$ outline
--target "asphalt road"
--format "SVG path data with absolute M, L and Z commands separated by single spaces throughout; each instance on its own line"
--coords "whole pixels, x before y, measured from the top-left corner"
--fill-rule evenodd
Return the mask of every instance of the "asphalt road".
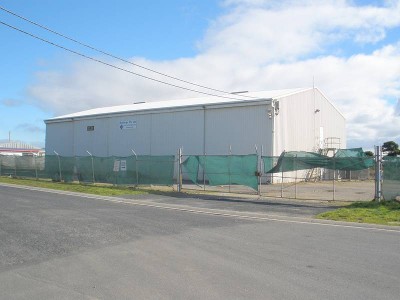
M 229 211 L 238 212 L 257 213 L 280 216 L 311 218 L 320 213 L 330 210 L 336 209 L 346 204 L 343 202 L 337 202 L 306 200 L 299 200 L 275 198 L 257 198 L 256 194 L 249 197 L 237 194 L 233 194 L 229 196 L 196 194 L 162 193 L 158 195 L 154 194 L 132 195 L 126 195 L 121 197 L 125 199 L 143 200 L 147 202 L 145 203 L 176 205 L 199 209 L 207 209 Z M 236 196 L 241 196 L 243 197 L 234 197 Z
M 142 200 L 84 197 L 57 193 L 14 188 L 0 185 L 0 299 L 400 299 L 400 231 L 384 227 L 374 228 L 370 226 L 322 223 L 315 223 L 292 217 L 273 218 L 244 211 L 227 210 L 223 213 L 200 207 L 188 208 L 189 203 L 182 207 Z

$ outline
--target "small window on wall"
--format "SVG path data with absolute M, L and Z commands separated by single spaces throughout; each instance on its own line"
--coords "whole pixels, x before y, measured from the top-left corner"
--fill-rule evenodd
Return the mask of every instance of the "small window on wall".
M 96 126 L 87 126 L 87 131 L 94 131 L 95 127 Z

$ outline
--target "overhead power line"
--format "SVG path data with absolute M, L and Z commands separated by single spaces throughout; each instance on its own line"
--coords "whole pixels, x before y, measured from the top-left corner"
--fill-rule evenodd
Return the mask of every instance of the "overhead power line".
M 0 24 L 27 35 L 61 49 L 74 54 L 90 60 L 99 63 L 130 74 L 137 76 L 156 82 L 166 85 L 185 90 L 209 96 L 223 98 L 235 100 L 243 100 L 236 97 L 232 97 L 219 95 L 188 88 L 174 84 L 170 83 L 141 74 L 117 66 L 81 53 L 50 41 L 18 28 L 2 21 L 0 21 Z
M 31 24 L 50 32 L 61 37 L 78 44 L 87 48 L 95 51 L 110 57 L 118 60 L 132 65 L 150 72 L 175 80 L 194 86 L 198 87 L 212 91 L 225 94 L 232 94 L 232 93 L 225 91 L 213 88 L 198 84 L 176 77 L 155 70 L 132 62 L 112 54 L 79 41 L 75 39 L 65 35 L 45 26 L 38 23 L 0 6 L 0 9 Z M 238 95 L 241 97 L 250 98 L 255 98 L 247 95 Z

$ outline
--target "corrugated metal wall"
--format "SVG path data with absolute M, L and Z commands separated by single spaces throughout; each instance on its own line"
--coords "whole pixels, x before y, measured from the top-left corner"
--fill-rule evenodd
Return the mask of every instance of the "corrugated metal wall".
M 318 129 L 318 124 L 324 128 L 324 138 L 335 137 L 340 138 L 340 148 L 344 149 L 347 148 L 346 133 L 346 124 L 344 116 L 340 114 L 336 108 L 328 101 L 322 93 L 316 90 L 316 109 L 321 110 L 317 114 L 317 131 Z
M 282 151 L 301 150 L 311 151 L 314 143 L 314 134 L 313 130 L 314 126 L 313 119 L 313 105 L 308 92 L 304 93 L 300 93 L 279 99 L 279 114 L 275 116 L 275 144 L 274 149 L 275 155 L 280 155 Z
M 271 121 L 268 117 L 268 104 L 263 105 L 212 109 L 206 111 L 206 155 L 229 154 L 229 148 L 231 145 L 232 154 L 255 154 L 255 145 L 260 153 L 262 145 L 266 156 L 270 153 L 271 145 L 271 134 L 272 130 L 271 125 Z
M 157 155 L 172 154 L 176 153 L 179 147 L 183 148 L 184 153 L 191 154 L 203 154 L 203 126 L 203 110 L 197 110 L 183 111 L 155 114 L 152 117 L 151 148 L 151 155 Z
M 75 142 L 74 155 L 78 156 L 87 156 L 87 150 L 96 156 L 127 156 L 132 155 L 132 150 L 141 155 L 152 155 L 175 154 L 177 150 L 181 146 L 188 151 L 195 152 L 199 149 L 202 153 L 203 133 L 203 114 L 201 110 L 193 111 L 140 114 L 134 114 L 118 117 L 94 118 L 87 120 L 78 120 L 74 121 L 75 125 L 74 136 Z M 120 127 L 126 122 L 130 122 L 134 125 Z M 86 130 L 88 126 L 94 126 L 94 130 L 90 131 Z M 49 124 L 48 127 L 53 126 Z
M 342 148 L 346 148 L 345 122 L 344 118 L 324 96 L 318 89 L 299 93 L 279 99 L 279 115 L 275 116 L 275 144 L 274 149 L 275 155 L 280 155 L 282 151 L 314 151 L 318 150 L 319 144 L 321 138 L 336 137 L 340 138 Z
M 68 156 L 73 155 L 74 151 L 74 147 L 73 143 L 74 137 L 74 131 L 73 127 L 74 125 L 72 121 L 66 121 L 64 122 L 47 124 L 46 129 L 46 139 L 45 144 L 46 154 L 50 155 L 54 155 L 54 150 L 60 155 L 64 156 Z
M 111 117 L 108 121 L 108 130 L 107 134 L 108 138 L 108 144 L 109 148 L 107 156 L 128 156 L 133 155 L 132 150 L 133 150 L 138 154 L 150 154 L 151 150 L 151 147 L 149 138 L 151 134 L 152 115 L 129 115 L 125 116 Z M 130 122 L 136 122 L 134 127 L 121 129 L 121 122 Z
M 209 155 L 228 155 L 230 145 L 233 154 L 250 154 L 255 153 L 255 144 L 260 154 L 262 147 L 265 155 L 280 155 L 283 150 L 291 151 L 295 150 L 316 151 L 321 133 L 326 137 L 340 137 L 342 149 L 346 146 L 345 133 L 345 120 L 326 98 L 317 90 L 310 90 L 298 93 L 279 99 L 279 114 L 271 116 L 271 107 L 268 100 L 262 103 L 242 103 L 228 106 L 210 107 L 185 108 L 168 111 L 158 111 L 130 113 L 119 116 L 112 115 L 69 121 L 47 123 L 46 140 L 46 152 L 50 154 L 55 150 L 61 155 L 70 156 L 86 156 L 88 151 L 97 156 L 127 156 L 132 155 L 131 148 L 139 155 L 167 155 L 176 154 L 178 148 L 183 146 L 183 153 L 189 155 L 200 155 L 205 152 Z M 274 150 L 272 154 L 272 124 L 275 118 L 275 137 Z M 120 126 L 130 122 L 130 126 Z M 89 130 L 88 126 L 94 126 L 93 130 Z
M 108 126 L 109 119 L 92 119 L 88 120 L 74 121 L 74 129 L 73 150 L 74 156 L 86 156 L 89 154 L 85 151 L 89 151 L 92 155 L 97 156 L 108 156 L 108 138 L 107 134 Z M 87 129 L 88 126 L 94 126 L 94 131 L 88 131 Z
M 340 145 L 332 145 L 335 147 L 346 148 L 345 118 L 340 113 L 325 97 L 317 88 L 278 99 L 280 108 L 279 113 L 275 118 L 275 136 L 274 155 L 278 156 L 284 151 L 305 151 L 314 152 L 318 151 L 325 138 L 335 137 L 340 139 Z M 306 177 L 308 170 L 295 172 L 286 172 L 284 182 L 289 182 L 293 181 L 295 177 L 302 178 Z M 283 181 L 277 176 L 272 181 L 276 183 Z M 330 155 L 334 154 L 331 151 Z
M 206 153 L 210 155 L 222 155 L 229 154 L 230 145 L 233 154 L 248 154 L 255 153 L 255 144 L 260 152 L 263 145 L 265 155 L 269 155 L 271 147 L 271 119 L 267 116 L 268 104 L 247 106 L 214 108 L 201 108 L 169 112 L 155 113 L 127 114 L 123 116 L 94 117 L 66 122 L 47 123 L 47 139 L 46 150 L 58 149 L 60 155 L 73 156 L 86 156 L 88 151 L 95 156 L 123 156 L 132 155 L 131 148 L 138 154 L 160 155 L 175 154 L 179 147 L 183 147 L 184 154 L 199 155 Z M 121 122 L 130 122 L 135 126 L 121 128 Z M 95 130 L 87 130 L 90 126 Z

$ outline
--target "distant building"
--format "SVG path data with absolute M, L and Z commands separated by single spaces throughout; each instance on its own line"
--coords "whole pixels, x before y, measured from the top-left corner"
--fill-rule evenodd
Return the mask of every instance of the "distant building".
M 5 155 L 26 156 L 30 156 L 34 155 L 43 156 L 45 152 L 43 149 L 24 143 L 20 141 L 8 141 L 6 142 L 0 143 L 0 155 Z

